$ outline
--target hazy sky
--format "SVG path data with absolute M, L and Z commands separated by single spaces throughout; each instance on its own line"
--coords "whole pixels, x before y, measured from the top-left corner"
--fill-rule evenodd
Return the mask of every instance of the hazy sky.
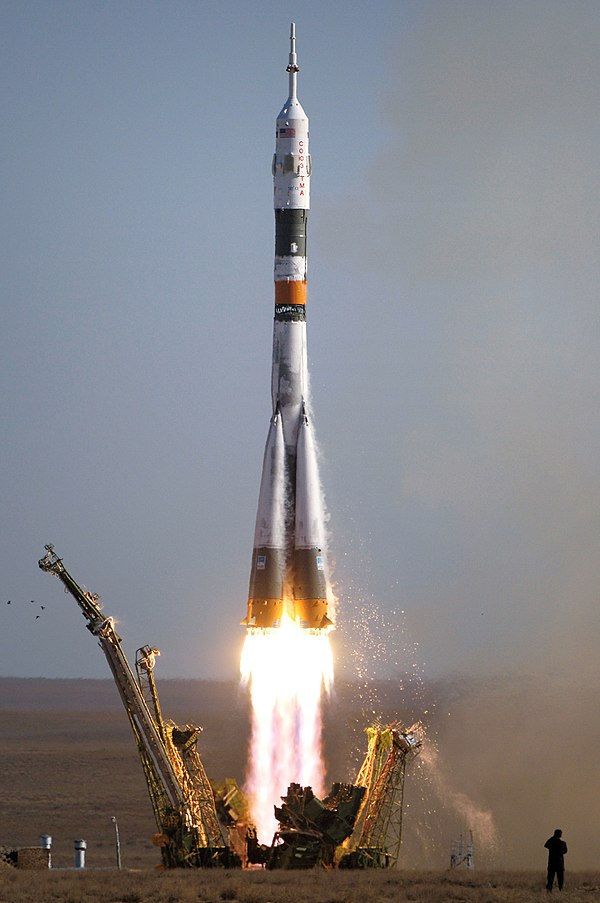
M 270 413 L 273 235 L 271 166 L 275 118 L 286 98 L 289 21 L 297 20 L 300 98 L 310 118 L 314 177 L 309 232 L 309 350 L 312 395 L 330 520 L 332 561 L 339 600 L 338 650 L 355 642 L 357 612 L 372 599 L 396 646 L 382 673 L 418 668 L 433 676 L 450 671 L 569 670 L 597 679 L 600 632 L 599 185 L 600 6 L 595 2 L 452 2 L 228 2 L 1 2 L 1 176 L 1 506 L 0 675 L 108 677 L 106 662 L 59 582 L 36 568 L 45 542 L 53 542 L 76 579 L 103 597 L 106 612 L 117 616 L 128 653 L 148 641 L 161 647 L 160 676 L 233 676 L 238 671 L 261 462 Z

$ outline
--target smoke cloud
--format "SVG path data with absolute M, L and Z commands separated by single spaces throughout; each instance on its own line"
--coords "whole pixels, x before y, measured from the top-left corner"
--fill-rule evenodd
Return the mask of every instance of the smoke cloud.
M 599 724 L 593 697 L 599 678 L 600 494 L 599 331 L 598 320 L 600 185 L 597 175 L 600 135 L 595 94 L 600 77 L 600 8 L 591 2 L 406 3 L 406 20 L 390 42 L 388 84 L 380 100 L 381 148 L 348 203 L 332 202 L 317 239 L 366 299 L 365 310 L 348 327 L 335 321 L 345 353 L 359 332 L 344 386 L 352 388 L 352 411 L 360 410 L 365 442 L 343 452 L 346 481 L 363 488 L 360 516 L 372 555 L 367 584 L 380 606 L 404 610 L 401 629 L 418 644 L 418 662 L 425 675 L 444 677 L 444 700 L 432 715 L 429 691 L 421 701 L 438 754 L 418 767 L 419 789 L 409 787 L 405 864 L 433 861 L 468 829 L 475 831 L 476 857 L 504 867 L 544 866 L 543 841 L 560 825 L 571 840 L 569 867 L 591 866 L 597 831 L 597 749 Z M 344 611 L 344 580 L 355 591 L 358 572 L 339 555 L 340 611 Z M 408 641 L 397 681 L 414 666 L 415 654 Z M 359 366 L 361 345 L 368 363 Z M 371 673 L 386 673 L 375 661 Z
M 373 547 L 386 563 L 397 562 L 400 598 L 383 582 L 373 589 L 384 602 L 400 603 L 430 667 L 458 669 L 540 664 L 566 668 L 576 658 L 578 667 L 596 673 L 594 648 L 600 636 L 597 600 L 600 581 L 599 381 L 600 339 L 597 310 L 600 185 L 596 176 L 600 138 L 594 93 L 600 77 L 600 11 L 593 3 L 408 3 L 406 25 L 395 37 L 380 114 L 386 133 L 385 144 L 349 205 L 333 204 L 318 237 L 340 268 L 350 268 L 369 299 L 358 329 L 370 362 L 352 383 L 352 408 L 364 410 L 373 477 L 365 473 L 364 445 L 348 465 L 373 500 L 360 519 L 373 515 Z M 356 223 L 356 234 L 338 241 L 338 222 Z M 374 337 L 374 323 L 385 324 L 389 335 Z

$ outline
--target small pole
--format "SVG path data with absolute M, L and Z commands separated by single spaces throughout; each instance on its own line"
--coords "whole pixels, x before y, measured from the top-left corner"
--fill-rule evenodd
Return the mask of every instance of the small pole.
M 40 838 L 40 844 L 41 848 L 48 851 L 48 868 L 51 868 L 51 855 L 52 839 L 51 835 L 42 834 Z
M 74 841 L 75 855 L 75 869 L 85 869 L 85 852 L 87 848 L 87 844 L 85 840 L 79 839 Z
M 119 834 L 118 823 L 116 817 L 112 815 L 111 820 L 114 825 L 115 831 L 115 842 L 116 854 L 117 868 L 121 870 L 121 858 L 120 839 Z

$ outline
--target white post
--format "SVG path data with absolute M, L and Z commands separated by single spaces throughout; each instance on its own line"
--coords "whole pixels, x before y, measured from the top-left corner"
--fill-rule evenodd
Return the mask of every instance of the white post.
M 40 838 L 40 847 L 43 849 L 48 850 L 48 868 L 51 868 L 51 856 L 52 836 L 44 834 Z
M 80 869 L 85 868 L 85 852 L 87 848 L 87 844 L 85 840 L 79 839 L 74 841 L 75 855 L 75 868 Z
M 118 825 L 117 819 L 114 815 L 111 819 L 114 825 L 115 831 L 115 838 L 116 854 L 117 868 L 121 870 L 121 856 L 120 841 Z

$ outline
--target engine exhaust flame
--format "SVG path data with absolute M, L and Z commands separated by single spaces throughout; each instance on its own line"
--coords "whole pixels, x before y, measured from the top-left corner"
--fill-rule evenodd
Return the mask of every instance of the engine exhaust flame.
M 325 766 L 322 754 L 322 739 L 321 704 L 323 693 L 330 690 L 333 680 L 333 660 L 327 631 L 308 631 L 286 616 L 277 630 L 248 631 L 242 653 L 240 668 L 243 682 L 249 685 L 251 700 L 251 731 L 246 788 L 259 839 L 264 843 L 269 843 L 277 827 L 273 809 L 292 781 L 311 787 L 317 795 L 323 795 L 325 780 Z

